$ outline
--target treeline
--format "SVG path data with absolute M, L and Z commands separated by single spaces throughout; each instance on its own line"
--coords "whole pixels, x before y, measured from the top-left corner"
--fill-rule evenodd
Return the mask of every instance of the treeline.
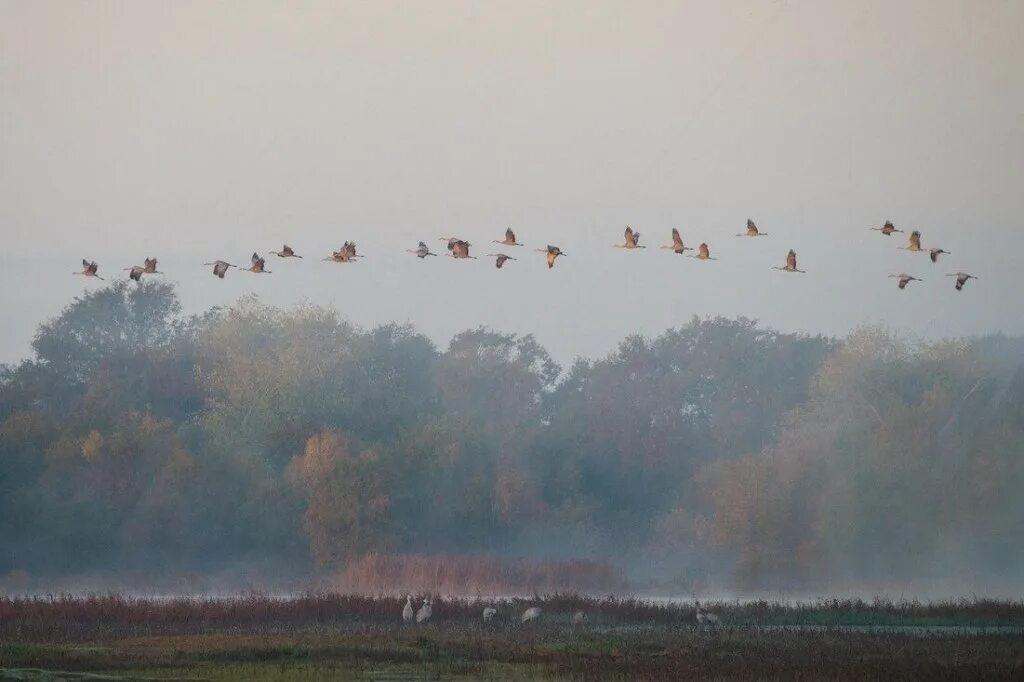
M 999 336 L 921 346 L 869 327 L 840 341 L 772 332 L 749 320 L 697 319 L 652 339 L 631 335 L 607 358 L 560 367 L 532 337 L 475 329 L 456 335 L 444 351 L 409 326 L 391 324 L 364 331 L 324 307 L 279 310 L 251 299 L 198 316 L 184 317 L 171 285 L 115 283 L 77 299 L 57 318 L 38 328 L 32 359 L 4 369 L 0 381 L 0 574 L 46 578 L 140 571 L 152 576 L 223 571 L 250 565 L 289 577 L 329 575 L 375 555 L 476 555 L 609 561 L 631 578 L 743 584 L 756 587 L 834 585 L 934 577 L 983 582 L 1017 578 L 1024 563 L 1024 340 Z

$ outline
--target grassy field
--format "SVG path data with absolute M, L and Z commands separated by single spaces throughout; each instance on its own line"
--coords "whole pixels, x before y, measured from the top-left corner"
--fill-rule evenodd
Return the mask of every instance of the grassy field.
M 845 601 L 829 601 L 789 606 L 764 602 L 710 605 L 721 618 L 720 628 L 697 628 L 693 606 L 559 595 L 536 600 L 498 602 L 499 618 L 485 625 L 479 617 L 485 602 L 436 599 L 433 618 L 424 625 L 403 625 L 399 614 L 404 600 L 340 595 L 312 595 L 283 599 L 251 595 L 236 598 L 152 600 L 113 596 L 0 599 L 0 679 L 69 680 L 101 679 L 400 680 L 491 679 L 495 680 L 700 679 L 858 679 L 888 677 L 923 679 L 1021 679 L 1024 675 L 1024 603 L 974 600 L 933 604 Z M 538 623 L 521 625 L 517 617 L 527 605 L 540 605 L 544 612 Z M 578 609 L 588 615 L 585 624 L 573 625 L 570 618 Z

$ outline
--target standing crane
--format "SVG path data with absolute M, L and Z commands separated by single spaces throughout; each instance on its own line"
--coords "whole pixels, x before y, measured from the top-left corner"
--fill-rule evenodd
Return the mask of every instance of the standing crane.
M 914 281 L 924 281 L 912 276 L 905 273 L 895 274 L 889 275 L 890 278 L 898 278 L 898 288 L 902 290 L 905 289 L 909 282 Z
M 248 271 L 257 274 L 271 274 L 271 271 L 265 270 L 265 259 L 261 257 L 258 253 L 254 252 L 251 257 L 251 265 L 247 268 L 239 268 L 243 271 Z
M 707 243 L 701 243 L 698 248 L 698 253 L 695 255 L 688 255 L 687 257 L 695 258 L 701 260 L 717 260 L 717 258 L 711 257 L 709 249 Z
M 416 613 L 416 623 L 422 623 L 431 618 L 432 614 L 432 603 L 429 598 L 425 598 L 421 607 Z
M 971 279 L 978 279 L 977 277 L 967 273 L 962 272 L 950 273 L 946 276 L 956 277 L 955 288 L 958 291 L 962 290 L 966 283 Z
M 804 273 L 807 272 L 797 268 L 797 255 L 794 250 L 790 249 L 787 255 L 785 266 L 779 267 L 774 265 L 772 269 L 784 270 L 782 271 Z
M 716 627 L 719 623 L 719 616 L 702 607 L 699 602 L 695 602 L 696 612 L 695 616 L 698 625 L 702 627 L 705 626 Z
M 416 250 L 406 249 L 407 252 L 415 254 L 419 259 L 424 259 L 428 256 L 434 256 L 438 255 L 430 251 L 428 246 L 422 241 L 420 241 Z
M 515 258 L 509 256 L 504 254 L 486 254 L 490 257 L 496 257 L 495 265 L 498 269 L 502 268 L 507 260 L 515 260 Z
M 542 611 L 541 607 L 534 606 L 525 610 L 521 616 L 521 623 L 527 623 L 538 619 L 541 615 Z
M 271 253 L 279 257 L 284 258 L 294 257 L 295 258 L 301 258 L 303 257 L 295 252 L 292 247 L 291 247 L 286 244 L 285 243 L 280 251 L 271 251 Z
M 882 227 L 873 227 L 868 229 L 881 232 L 884 236 L 891 236 L 894 232 L 902 233 L 903 231 L 896 228 L 891 221 L 887 220 Z
M 558 256 L 568 256 L 557 246 L 547 245 L 546 249 L 535 249 L 539 252 L 546 253 L 547 264 L 549 269 L 554 267 L 555 261 Z
M 767 236 L 768 233 L 760 232 L 756 225 L 752 220 L 748 218 L 747 221 L 747 228 L 745 233 L 740 233 L 735 236 L 742 237 L 754 237 Z
M 209 266 L 213 265 L 213 274 L 220 279 L 224 279 L 229 267 L 238 267 L 223 260 L 219 260 L 203 264 Z
M 508 227 L 505 232 L 505 238 L 502 240 L 491 240 L 496 243 L 508 246 L 524 246 L 516 240 L 516 236 L 512 229 Z
M 411 623 L 414 618 L 414 609 L 412 605 L 412 599 L 411 595 L 407 595 L 407 600 L 403 608 L 402 613 L 402 618 L 405 623 Z
M 683 254 L 688 250 L 692 251 L 694 249 L 685 246 L 681 237 L 679 230 L 676 228 L 672 228 L 671 234 L 672 238 L 672 244 L 660 247 L 663 249 L 670 249 L 677 254 Z
M 94 277 L 101 280 L 105 280 L 97 274 L 98 270 L 98 265 L 96 261 L 89 261 L 86 259 L 82 259 L 83 268 L 81 271 L 73 272 L 74 275 L 80 275 L 88 277 Z
M 624 233 L 624 244 L 618 244 L 612 245 L 618 248 L 633 249 L 642 248 L 646 248 L 643 246 L 639 245 L 640 232 L 634 232 L 630 226 L 626 226 Z

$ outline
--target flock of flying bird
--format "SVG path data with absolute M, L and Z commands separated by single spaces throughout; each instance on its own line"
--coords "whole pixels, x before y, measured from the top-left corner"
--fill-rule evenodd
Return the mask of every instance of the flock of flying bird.
M 248 268 L 242 268 L 222 260 L 205 263 L 219 279 L 223 280 L 230 267 L 258 274 L 270 274 L 264 258 L 254 251 Z M 694 254 L 685 254 L 696 249 L 685 246 L 678 229 L 672 228 L 671 233 L 672 244 L 660 247 L 699 260 L 714 260 L 707 243 L 701 243 Z M 476 259 L 470 254 L 472 243 L 457 237 L 443 237 L 439 239 L 447 243 L 447 256 L 457 259 Z M 899 248 L 914 252 L 928 253 L 932 262 L 937 263 L 941 255 L 951 253 L 941 248 L 924 249 L 921 244 L 921 231 L 915 230 L 910 233 L 907 246 Z M 362 257 L 358 254 L 355 242 L 346 241 L 341 247 L 323 260 L 338 263 L 351 263 Z M 164 274 L 157 270 L 157 258 L 145 258 L 143 266 L 135 265 L 125 269 L 133 281 L 140 282 L 144 274 Z M 640 233 L 627 226 L 624 233 L 624 242 L 612 246 L 629 250 L 647 248 L 639 243 Z M 798 268 L 796 251 L 789 249 L 783 265 L 772 268 L 788 272 L 801 273 L 807 272 Z M 553 268 L 558 257 L 568 255 L 557 246 L 547 245 L 545 249 L 535 250 L 546 254 L 547 268 Z M 83 269 L 73 274 L 99 278 L 97 261 L 82 260 Z M 947 277 L 955 277 L 955 290 L 960 291 L 969 280 L 978 278 L 966 272 L 947 273 Z M 492 241 L 503 246 L 522 247 L 513 230 L 508 227 L 504 239 Z M 417 248 L 406 250 L 421 259 L 436 255 L 425 242 L 420 241 Z M 765 237 L 767 233 L 761 232 L 753 221 L 748 218 L 746 231 L 735 236 L 740 237 Z M 898 280 L 898 286 L 902 291 L 911 281 L 924 281 L 906 273 L 888 275 Z M 903 233 L 887 220 L 883 226 L 870 228 L 888 237 L 895 233 Z M 486 256 L 495 258 L 495 266 L 500 269 L 508 261 L 517 259 L 504 253 L 491 253 Z M 303 258 L 287 245 L 283 245 L 282 250 L 270 252 L 281 258 Z

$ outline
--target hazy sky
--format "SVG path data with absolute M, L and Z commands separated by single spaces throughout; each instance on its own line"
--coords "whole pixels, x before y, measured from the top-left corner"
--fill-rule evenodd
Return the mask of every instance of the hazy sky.
M 779 329 L 841 334 L 861 322 L 879 322 L 927 337 L 996 331 L 1024 333 L 1019 287 L 1024 263 L 1024 2 L 1006 1 L 524 2 L 61 2 L 0 0 L 0 224 L 6 247 L 0 257 L 0 362 L 25 357 L 36 325 L 97 282 L 71 276 L 83 256 L 97 260 L 108 277 L 148 255 L 157 255 L 190 312 L 233 301 L 249 292 L 283 306 L 303 300 L 339 306 L 354 322 L 410 321 L 443 344 L 453 332 L 478 325 L 534 334 L 560 359 L 605 353 L 627 332 L 657 333 L 699 314 L 747 315 Z M 497 271 L 491 261 L 420 260 L 404 252 L 422 238 L 443 251 L 439 235 L 469 238 L 480 255 L 502 248 L 520 259 Z M 679 227 L 688 243 L 708 242 L 719 261 L 700 262 L 657 249 L 629 252 L 611 248 L 628 222 L 650 247 L 667 243 L 670 228 Z M 221 257 L 237 264 L 284 241 L 308 257 L 302 261 L 268 259 L 269 277 L 233 272 L 220 282 L 201 263 Z M 953 252 L 937 266 L 868 228 L 886 220 L 923 231 L 923 243 Z M 548 272 L 539 253 L 493 245 L 508 224 L 530 248 L 556 243 L 570 255 Z M 353 266 L 318 261 L 348 238 L 356 240 L 367 258 Z M 982 277 L 958 294 L 944 275 L 959 268 Z M 789 247 L 798 251 L 806 276 L 777 272 Z M 926 279 L 900 293 L 887 275 L 904 271 Z M 737 240 L 749 215 L 770 237 Z

